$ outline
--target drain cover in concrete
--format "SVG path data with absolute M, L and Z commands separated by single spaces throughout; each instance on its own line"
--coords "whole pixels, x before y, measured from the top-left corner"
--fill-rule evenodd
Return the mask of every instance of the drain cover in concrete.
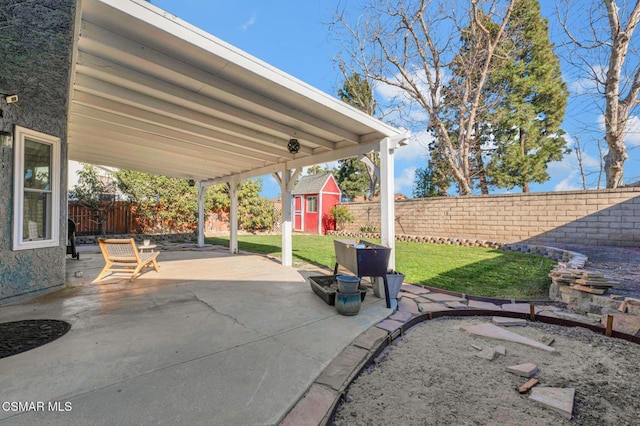
M 52 341 L 62 336 L 68 332 L 72 325 L 64 321 L 44 319 L 46 320 L 27 320 L 4 323 L 0 323 L 0 358 L 3 358 L 21 353 L 36 348 Z

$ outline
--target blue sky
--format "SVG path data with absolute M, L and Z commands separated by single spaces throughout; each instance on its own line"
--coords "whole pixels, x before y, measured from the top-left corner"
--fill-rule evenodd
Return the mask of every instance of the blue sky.
M 235 46 L 334 96 L 342 82 L 333 62 L 333 57 L 337 54 L 339 47 L 330 37 L 328 24 L 337 6 L 345 7 L 352 13 L 357 13 L 357 7 L 363 1 L 353 0 L 331 1 L 323 0 L 243 0 L 234 2 L 205 0 L 152 0 L 153 4 Z M 568 64 L 563 64 L 563 75 L 571 93 L 563 128 L 567 133 L 568 147 L 572 147 L 576 137 L 586 145 L 585 163 L 589 172 L 587 179 L 590 188 L 595 188 L 598 166 L 598 153 L 596 140 L 604 137 L 601 114 L 588 100 L 587 95 L 594 90 L 589 81 L 583 79 Z M 396 191 L 411 196 L 415 169 L 426 165 L 428 151 L 414 138 L 409 145 L 396 151 Z M 560 162 L 550 163 L 548 170 L 551 178 L 547 183 L 530 185 L 533 192 L 582 189 L 581 180 L 575 154 L 571 152 Z M 630 157 L 625 166 L 625 183 L 640 181 L 640 120 L 636 115 L 631 121 L 631 129 L 627 136 Z M 560 28 L 555 17 L 555 1 L 543 0 L 541 4 L 543 12 L 549 19 L 552 40 L 560 47 L 562 43 Z M 279 195 L 279 188 L 271 176 L 264 176 L 263 196 L 272 197 Z M 585 17 L 574 16 L 574 23 L 579 23 Z M 636 34 L 635 43 L 640 38 Z

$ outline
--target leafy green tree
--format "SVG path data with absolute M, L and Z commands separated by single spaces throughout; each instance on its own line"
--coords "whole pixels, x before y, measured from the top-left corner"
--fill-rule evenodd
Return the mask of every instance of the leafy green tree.
M 518 186 L 528 193 L 530 183 L 542 183 L 548 180 L 547 163 L 560 160 L 567 151 L 560 126 L 564 116 L 569 91 L 562 79 L 559 59 L 555 54 L 549 39 L 548 22 L 541 16 L 539 0 L 518 0 L 500 45 L 497 57 L 502 59 L 490 77 L 487 88 L 498 101 L 496 108 L 486 117 L 486 122 L 491 123 L 491 132 L 494 136 L 495 149 L 486 170 L 495 185 L 511 189 Z
M 368 196 L 370 180 L 366 165 L 355 157 L 338 161 L 338 167 L 332 171 L 344 198 L 353 199 L 359 196 Z
M 277 219 L 273 202 L 259 195 L 262 189 L 262 178 L 257 179 L 250 179 L 243 182 L 238 189 L 238 199 L 239 205 L 238 209 L 239 219 L 239 228 L 252 232 L 261 231 L 271 231 Z
M 188 180 L 122 169 L 115 172 L 118 188 L 134 205 L 133 210 L 144 233 L 157 231 L 168 232 L 197 229 L 197 189 L 188 185 Z M 229 199 L 222 185 L 209 187 L 205 195 L 205 212 L 227 210 L 229 206 Z
M 104 235 L 105 231 L 104 226 L 107 220 L 115 202 L 115 186 L 111 176 L 100 176 L 97 170 L 94 166 L 85 163 L 80 170 L 77 171 L 78 183 L 68 192 L 69 199 L 74 200 L 81 206 L 92 212 L 92 221 L 98 224 L 98 231 L 100 235 Z

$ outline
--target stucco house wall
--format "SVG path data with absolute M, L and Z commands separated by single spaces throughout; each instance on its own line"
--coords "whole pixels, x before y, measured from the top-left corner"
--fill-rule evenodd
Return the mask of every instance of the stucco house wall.
M 0 147 L 0 243 L 0 304 L 13 300 L 18 296 L 28 294 L 64 285 L 65 275 L 67 200 L 67 169 L 66 136 L 68 102 L 76 0 L 0 0 L 0 93 L 19 95 L 19 102 L 7 105 L 3 94 L 0 98 L 0 130 L 13 132 L 16 125 L 61 138 L 61 156 L 60 193 L 60 241 L 57 247 L 12 251 L 13 207 L 13 172 L 14 152 L 13 145 Z

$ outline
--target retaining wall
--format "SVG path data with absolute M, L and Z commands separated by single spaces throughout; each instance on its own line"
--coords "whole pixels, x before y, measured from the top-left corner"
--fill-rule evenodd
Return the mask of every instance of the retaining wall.
M 437 237 L 453 237 L 474 240 L 486 240 L 504 243 L 519 243 L 542 244 L 570 243 L 621 246 L 640 246 L 640 188 L 627 188 L 600 190 L 452 197 L 439 197 L 396 201 L 396 234 Z M 343 203 L 355 217 L 355 221 L 345 227 L 345 231 L 359 231 L 361 226 L 369 224 L 380 228 L 380 205 L 376 202 Z

